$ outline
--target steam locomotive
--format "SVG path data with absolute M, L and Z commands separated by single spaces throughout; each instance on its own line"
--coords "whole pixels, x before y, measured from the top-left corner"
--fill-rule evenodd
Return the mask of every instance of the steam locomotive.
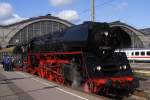
M 43 78 L 45 78 L 49 80 L 54 81 L 60 84 L 63 84 L 84 90 L 86 92 L 109 95 L 110 94 L 116 94 L 121 95 L 119 91 L 127 91 L 127 93 L 132 93 L 139 85 L 139 81 L 134 77 L 125 53 L 121 52 L 115 52 L 116 49 L 130 47 L 131 43 L 131 39 L 129 35 L 124 30 L 119 27 L 110 27 L 108 23 L 90 22 L 85 22 L 82 24 L 74 26 L 62 31 L 53 33 L 54 34 L 49 34 L 32 39 L 29 43 L 20 46 L 23 48 L 23 57 L 22 55 L 23 62 L 26 67 L 26 71 L 33 74 L 38 75 Z

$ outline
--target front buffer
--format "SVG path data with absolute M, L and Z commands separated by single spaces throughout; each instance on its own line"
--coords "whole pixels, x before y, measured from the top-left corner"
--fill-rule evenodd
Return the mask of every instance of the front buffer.
M 118 96 L 129 95 L 131 92 L 131 95 L 134 91 L 136 87 L 137 89 L 139 86 L 139 80 L 136 78 L 132 76 L 121 76 L 117 77 L 104 77 L 92 79 L 87 80 L 83 86 L 85 92 L 88 92 L 98 94 L 102 94 L 108 96 L 113 95 Z

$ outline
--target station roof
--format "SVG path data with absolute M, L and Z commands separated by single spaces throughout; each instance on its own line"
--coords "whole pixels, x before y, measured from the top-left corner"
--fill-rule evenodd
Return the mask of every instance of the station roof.
M 47 19 L 45 18 L 50 19 L 48 18 L 54 19 L 58 19 L 62 21 L 71 25 L 75 25 L 70 22 L 59 18 L 54 16 L 51 16 L 51 14 L 47 14 L 46 16 L 40 16 L 29 18 L 25 20 L 22 20 L 22 21 L 11 24 L 7 25 L 0 25 L 0 27 L 10 27 L 18 24 L 22 24 L 28 22 L 39 19 Z
M 150 35 L 150 28 L 147 28 L 139 30 L 141 31 L 146 35 Z

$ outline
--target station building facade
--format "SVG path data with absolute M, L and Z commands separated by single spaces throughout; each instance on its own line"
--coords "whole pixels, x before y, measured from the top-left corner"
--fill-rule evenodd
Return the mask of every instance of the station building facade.
M 121 21 L 118 21 L 110 23 L 110 26 L 113 27 L 119 27 L 123 29 L 125 31 L 130 35 L 131 39 L 132 42 L 131 47 L 128 48 L 150 48 L 150 33 L 149 35 L 145 35 L 145 33 L 144 32 L 133 27 L 125 23 L 119 22 Z
M 3 48 L 8 46 L 20 44 L 21 43 L 30 41 L 32 38 L 43 35 L 49 33 L 54 33 L 54 32 L 63 30 L 69 27 L 73 26 L 73 24 L 69 22 L 58 18 L 50 15 L 49 13 L 48 15 L 44 16 L 40 16 L 32 18 L 16 23 L 4 26 L 0 26 L 0 47 Z
M 0 48 L 3 48 L 8 47 L 12 45 L 16 45 L 22 43 L 30 41 L 32 38 L 43 35 L 48 33 L 52 33 L 54 32 L 63 30 L 74 25 L 74 24 L 71 23 L 65 20 L 63 20 L 59 18 L 52 16 L 49 14 L 45 16 L 40 16 L 31 18 L 20 22 L 4 26 L 0 26 Z M 132 44 L 131 47 L 134 48 L 142 48 L 146 47 L 146 48 L 150 47 L 150 35 L 146 35 L 141 31 L 131 26 L 121 22 L 117 21 L 115 22 L 109 23 L 111 27 L 119 27 L 125 30 L 130 35 L 132 40 Z

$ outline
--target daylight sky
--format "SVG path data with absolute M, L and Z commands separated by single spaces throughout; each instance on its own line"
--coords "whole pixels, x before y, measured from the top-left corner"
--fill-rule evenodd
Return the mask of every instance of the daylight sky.
M 5 25 L 9 24 L 26 19 L 33 17 L 38 16 L 49 14 L 71 21 L 72 23 L 79 24 L 83 22 L 84 21 L 90 20 L 90 0 L 0 0 L 0 25 Z M 128 24 L 136 28 L 142 29 L 143 28 L 150 28 L 150 0 L 95 0 L 96 10 L 96 21 L 103 22 L 107 22 L 120 21 Z

